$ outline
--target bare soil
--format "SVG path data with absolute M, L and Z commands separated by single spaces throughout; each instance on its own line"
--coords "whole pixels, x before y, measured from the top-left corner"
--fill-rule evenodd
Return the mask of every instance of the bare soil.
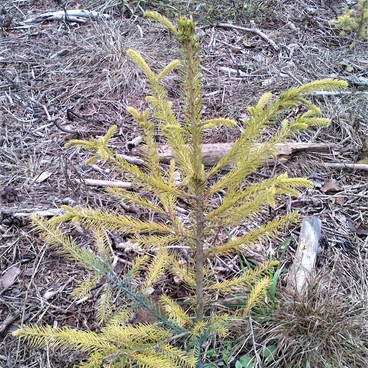
M 89 154 L 75 148 L 64 148 L 70 138 L 96 138 L 102 136 L 110 125 L 117 124 L 120 130 L 112 141 L 118 152 L 129 154 L 127 143 L 140 134 L 126 109 L 128 105 L 143 109 L 146 87 L 142 74 L 126 59 L 125 52 L 129 47 L 138 50 L 155 70 L 159 70 L 167 63 L 178 56 L 175 42 L 166 31 L 137 14 L 131 17 L 128 12 L 113 11 L 109 20 L 98 19 L 82 23 L 65 21 L 23 22 L 32 15 L 62 9 L 53 1 L 4 1 L 0 2 L 14 17 L 11 26 L 0 31 L 0 280 L 12 266 L 19 268 L 20 273 L 9 288 L 0 292 L 0 367 L 66 367 L 76 356 L 41 350 L 30 350 L 11 337 L 11 333 L 22 323 L 35 323 L 96 329 L 93 298 L 77 305 L 70 297 L 71 290 L 83 279 L 85 272 L 47 248 L 32 230 L 29 221 L 29 214 L 36 211 L 58 209 L 62 204 L 90 206 L 125 211 L 122 207 L 107 196 L 102 188 L 84 185 L 83 179 L 122 179 L 103 165 L 88 167 L 83 163 Z M 251 178 L 255 180 L 286 171 L 291 175 L 312 179 L 314 187 L 303 192 L 300 198 L 281 201 L 273 213 L 286 211 L 290 208 L 298 209 L 302 217 L 315 215 L 321 217 L 323 234 L 329 247 L 344 250 L 351 258 L 358 257 L 366 262 L 368 243 L 368 171 L 350 169 L 343 166 L 332 168 L 327 164 L 354 164 L 368 156 L 368 88 L 360 82 L 368 80 L 368 42 L 358 42 L 356 48 L 351 48 L 352 36 L 343 37 L 327 23 L 339 12 L 344 2 L 304 1 L 277 1 L 277 6 L 252 22 L 239 19 L 235 25 L 260 29 L 273 44 L 253 32 L 222 26 L 216 21 L 198 19 L 198 36 L 202 51 L 203 73 L 204 113 L 206 117 L 229 117 L 238 121 L 246 116 L 247 106 L 254 104 L 265 91 L 276 93 L 312 80 L 331 77 L 349 81 L 349 90 L 335 94 L 317 94 L 313 99 L 331 121 L 330 127 L 311 130 L 293 137 L 295 141 L 334 144 L 335 148 L 323 153 L 303 152 L 290 157 L 286 163 L 276 162 Z M 258 245 L 250 256 L 256 259 L 267 258 L 285 238 L 291 238 L 290 258 L 296 245 L 299 229 L 295 226 L 282 234 L 273 242 Z M 206 143 L 231 142 L 240 134 L 240 128 L 219 130 L 205 137 Z M 174 75 L 164 81 L 174 102 L 178 99 L 178 78 Z M 67 9 L 88 6 L 87 2 L 68 1 Z

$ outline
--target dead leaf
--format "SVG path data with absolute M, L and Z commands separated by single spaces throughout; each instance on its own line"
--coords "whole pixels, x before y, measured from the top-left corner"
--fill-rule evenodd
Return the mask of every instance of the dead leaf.
M 5 329 L 17 319 L 20 314 L 19 310 L 14 313 L 8 314 L 8 315 L 3 322 L 0 323 L 0 334 L 5 331 Z
M 362 151 L 362 155 L 360 159 L 357 163 L 358 164 L 368 164 L 368 135 L 367 135 L 363 144 Z
M 357 228 L 352 220 L 348 220 L 347 224 L 350 230 L 354 233 L 358 235 L 368 235 L 368 230 L 365 229 L 364 225 L 360 224 Z
M 261 85 L 265 87 L 267 87 L 271 85 L 274 85 L 276 81 L 275 78 L 271 77 L 271 78 L 266 79 L 261 82 Z
M 52 174 L 53 173 L 49 171 L 45 171 L 43 172 L 39 175 L 35 177 L 32 181 L 32 183 L 41 183 L 49 178 Z
M 358 164 L 368 164 L 368 156 L 366 157 L 365 157 L 356 162 Z
M 1 284 L 2 288 L 4 291 L 11 287 L 14 283 L 17 277 L 20 273 L 20 269 L 19 268 L 14 266 L 14 267 L 9 268 L 3 275 L 1 278 Z
M 177 285 L 182 283 L 183 281 L 183 279 L 181 277 L 175 276 L 173 278 L 175 284 Z
M 133 318 L 131 321 L 132 324 L 147 323 L 153 323 L 157 322 L 157 318 L 146 308 L 141 307 L 136 310 Z M 158 301 L 159 296 L 157 295 L 152 295 L 150 300 L 154 303 Z
M 140 308 L 136 310 L 135 315 L 131 322 L 134 324 L 149 323 L 153 323 L 157 322 L 157 319 L 145 308 Z
M 335 201 L 338 205 L 343 206 L 345 203 L 345 197 L 339 196 L 335 198 Z
M 46 300 L 48 300 L 52 298 L 56 295 L 61 291 L 60 287 L 58 290 L 52 290 L 48 291 L 43 294 L 43 298 Z
M 253 48 L 257 45 L 254 43 L 250 42 L 247 40 L 243 39 L 242 41 L 242 45 L 246 48 Z
M 123 273 L 125 267 L 125 263 L 119 257 L 115 255 L 113 259 L 112 267 L 114 272 L 114 273 L 118 275 Z
M 337 191 L 341 190 L 341 188 L 336 179 L 329 179 L 325 181 L 323 186 L 320 188 L 321 192 L 326 193 L 330 191 Z
M 142 249 L 139 244 L 140 243 L 135 242 L 133 243 L 128 240 L 119 243 L 114 246 L 118 249 L 124 250 L 125 252 L 134 251 L 138 252 L 142 250 Z
M 22 276 L 31 277 L 32 277 L 34 273 L 34 271 L 33 267 L 28 267 L 30 268 L 25 269 L 22 274 L 24 275 Z

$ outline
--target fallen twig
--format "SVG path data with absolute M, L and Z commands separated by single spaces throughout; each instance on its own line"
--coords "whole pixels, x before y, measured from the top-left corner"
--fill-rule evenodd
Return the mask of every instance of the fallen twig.
M 291 143 L 280 144 L 276 144 L 276 155 L 279 162 L 285 162 L 294 153 L 303 151 L 314 152 L 328 152 L 332 149 L 337 149 L 337 144 L 321 143 L 309 143 L 289 142 Z M 232 146 L 232 143 L 217 143 L 213 144 L 202 144 L 203 164 L 206 165 L 212 165 L 217 163 L 221 157 L 229 151 Z M 159 157 L 162 162 L 169 162 L 173 157 L 172 153 L 168 146 L 163 144 L 159 144 Z M 143 155 L 145 147 L 132 148 L 132 153 L 135 155 Z M 267 163 L 271 163 L 275 161 L 272 157 Z M 259 145 L 256 144 L 254 148 L 255 150 Z
M 42 210 L 29 208 L 31 209 L 26 209 L 16 210 L 12 208 L 2 207 L 0 207 L 0 213 L 5 213 L 6 217 L 10 217 L 18 219 L 29 218 L 34 215 L 40 217 L 51 217 L 58 216 L 64 213 L 65 211 L 61 208 L 55 208 Z
M 342 78 L 340 78 L 344 80 L 344 79 L 348 81 L 350 85 L 360 87 L 368 87 L 368 78 L 354 76 Z
M 368 164 L 357 164 L 339 163 L 325 163 L 324 165 L 327 167 L 331 168 L 335 168 L 348 169 L 355 170 L 368 171 Z
M 330 96 L 349 95 L 368 95 L 368 91 L 350 90 L 341 90 L 337 91 L 321 91 L 309 93 L 309 95 L 314 96 Z
M 218 23 L 217 25 L 218 27 L 229 28 L 240 30 L 257 34 L 259 36 L 269 44 L 272 46 L 275 51 L 279 51 L 280 49 L 280 47 L 272 40 L 265 34 L 260 30 L 259 29 L 254 27 L 250 28 L 246 28 L 241 26 L 238 26 L 227 23 Z
M 70 126 L 66 126 L 64 127 L 59 124 L 56 119 L 51 119 L 53 120 L 50 120 L 56 127 L 57 128 L 61 131 L 65 133 L 77 135 L 80 133 L 76 131 L 71 129 Z
M 49 217 L 58 216 L 64 213 L 65 212 L 63 209 L 59 208 L 53 208 L 55 209 L 39 210 L 25 210 L 20 212 L 16 212 L 12 213 L 13 217 L 18 218 L 24 218 L 29 217 L 33 215 L 40 217 Z
M 15 311 L 15 312 L 8 315 L 5 319 L 0 325 L 0 334 L 5 331 L 7 327 L 11 324 L 19 317 L 20 313 L 19 311 Z
M 138 157 L 125 155 L 123 154 L 119 154 L 118 156 L 123 159 L 132 164 L 138 165 L 142 165 L 144 164 L 144 160 Z
M 24 22 L 26 24 L 42 22 L 42 21 L 61 20 L 73 22 L 84 23 L 91 19 L 101 18 L 108 19 L 112 17 L 110 15 L 106 14 L 99 13 L 95 11 L 83 10 L 76 9 L 74 10 L 58 11 L 45 13 L 37 15 L 31 18 L 26 19 Z
M 97 179 L 83 179 L 81 180 L 77 179 L 76 181 L 82 184 L 84 184 L 92 186 L 111 187 L 115 187 L 127 189 L 131 189 L 133 187 L 133 183 L 129 182 L 117 181 L 101 180 Z
M 248 76 L 250 75 L 240 70 L 235 69 L 227 67 L 219 67 L 219 71 L 220 70 L 224 72 L 229 74 L 233 74 L 242 77 Z

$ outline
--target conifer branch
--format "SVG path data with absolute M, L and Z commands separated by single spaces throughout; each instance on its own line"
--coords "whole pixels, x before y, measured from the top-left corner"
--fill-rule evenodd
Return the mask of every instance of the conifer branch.
M 242 312 L 243 316 L 247 316 L 250 312 L 253 307 L 261 300 L 261 296 L 265 296 L 264 295 L 269 288 L 270 284 L 271 286 L 271 281 L 270 277 L 265 277 L 258 281 L 255 285 L 251 290 L 248 297 L 247 304 L 243 311 Z
M 105 273 L 105 275 L 110 282 L 114 286 L 125 293 L 134 300 L 138 302 L 141 306 L 151 313 L 155 318 L 171 331 L 173 331 L 176 333 L 181 333 L 185 331 L 178 326 L 166 319 L 146 302 L 143 298 L 126 287 L 124 283 L 117 279 L 112 272 Z
M 141 221 L 127 216 L 104 212 L 104 211 L 85 208 L 77 209 L 66 206 L 62 206 L 68 213 L 68 215 L 62 215 L 65 222 L 69 221 L 74 222 L 80 222 L 86 227 L 92 230 L 100 228 L 105 228 L 109 230 L 119 232 L 125 234 L 141 234 L 150 233 L 173 234 L 173 229 L 167 226 L 154 221 Z M 57 221 L 56 217 L 53 221 Z
M 197 323 L 203 319 L 204 307 L 204 300 L 203 271 L 205 258 L 204 253 L 204 219 L 203 196 L 199 188 L 198 192 L 195 205 L 196 205 L 196 214 L 197 212 L 196 221 L 195 248 L 195 260 L 196 282 L 196 301 L 197 305 L 196 310 L 196 317 Z
M 185 283 L 187 287 L 193 290 L 195 289 L 196 282 L 195 277 L 193 270 L 188 267 L 185 265 L 181 264 L 175 255 L 170 255 L 170 270 L 173 275 L 176 275 L 179 279 Z
M 299 87 L 291 89 L 282 93 L 272 101 L 272 93 L 266 93 L 262 96 L 256 106 L 248 108 L 251 118 L 244 120 L 245 129 L 239 139 L 234 143 L 232 147 L 209 172 L 209 177 L 213 176 L 226 166 L 230 164 L 246 157 L 252 146 L 254 139 L 258 138 L 262 130 L 270 124 L 275 124 L 279 116 L 286 113 L 289 108 L 296 107 L 298 103 L 305 104 L 316 116 L 322 112 L 310 101 L 301 95 L 321 90 L 334 90 L 348 87 L 345 81 L 330 79 L 323 80 L 311 82 Z M 305 118 L 304 123 L 308 126 L 321 125 L 327 125 L 330 120 L 316 117 L 308 121 Z M 297 130 L 299 126 L 292 126 L 292 123 L 286 133 L 278 142 L 282 142 L 293 130 Z M 301 126 L 303 129 L 307 126 Z M 211 192 L 215 192 L 214 188 Z
M 116 326 L 117 327 L 123 325 L 125 325 L 132 319 L 133 315 L 132 310 L 128 309 L 122 309 L 117 312 L 110 318 L 106 324 L 106 327 Z
M 107 191 L 108 193 L 117 198 L 122 199 L 125 203 L 129 205 L 133 205 L 141 208 L 150 210 L 156 213 L 161 215 L 166 216 L 166 212 L 160 205 L 156 204 L 149 200 L 136 193 L 119 188 L 108 188 Z
M 153 235 L 150 234 L 146 236 L 136 235 L 131 237 L 130 242 L 134 244 L 135 243 L 139 244 L 143 249 L 151 250 L 154 251 L 164 247 L 168 248 L 172 245 L 185 241 L 185 236 L 175 235 Z
M 149 261 L 150 256 L 146 255 L 142 255 L 135 257 L 135 258 L 132 262 L 131 266 L 127 274 L 126 281 L 127 279 L 126 284 L 129 283 L 137 277 L 138 277 L 140 273 L 146 266 Z
M 191 319 L 185 311 L 173 300 L 167 296 L 163 294 L 160 298 L 161 303 L 163 304 L 164 308 L 168 315 L 170 319 L 171 320 L 175 322 L 178 326 L 183 327 L 192 323 Z
M 297 191 L 290 192 L 290 189 L 297 187 L 301 188 L 310 186 L 311 182 L 305 179 L 288 178 L 288 174 L 284 173 L 276 177 L 264 180 L 262 182 L 250 185 L 239 191 L 234 193 L 226 193 L 222 201 L 221 205 L 207 215 L 206 219 L 210 221 L 211 225 L 209 226 L 218 226 L 217 219 L 227 211 L 232 211 L 232 209 L 248 203 L 261 193 L 275 187 L 275 194 L 286 194 L 299 195 Z
M 201 124 L 201 130 L 203 131 L 207 129 L 212 129 L 216 128 L 220 126 L 225 127 L 233 127 L 237 126 L 237 122 L 235 120 L 224 118 L 218 118 L 214 119 L 210 119 L 204 120 Z
M 54 226 L 51 222 L 44 219 L 32 215 L 31 219 L 34 225 L 34 230 L 39 233 L 45 242 L 56 249 L 67 258 L 91 270 L 97 269 L 105 273 L 108 269 L 108 261 L 102 259 L 86 249 L 81 248 L 70 239 L 70 237 L 65 234 Z
M 85 298 L 90 295 L 92 289 L 96 287 L 96 286 L 100 280 L 100 276 L 99 276 L 95 274 L 86 280 L 84 281 L 75 288 L 72 290 L 71 295 L 73 299 L 81 299 Z
M 147 291 L 148 289 L 152 287 L 153 283 L 162 275 L 167 267 L 167 263 L 168 253 L 167 249 L 160 249 L 160 250 L 156 255 L 149 268 L 148 275 L 147 273 L 146 279 L 143 285 L 142 284 L 142 289 Z
M 292 213 L 283 216 L 267 223 L 250 231 L 246 234 L 236 239 L 231 240 L 212 249 L 207 250 L 208 256 L 211 254 L 215 254 L 222 255 L 239 250 L 243 247 L 245 247 L 268 237 L 272 237 L 285 226 L 291 224 L 296 223 L 299 218 L 299 214 L 296 212 L 290 212 Z
M 258 266 L 254 269 L 246 269 L 240 275 L 224 281 L 215 283 L 207 289 L 211 292 L 215 291 L 221 293 L 226 294 L 233 291 L 238 290 L 258 281 L 258 279 L 266 273 L 271 271 L 273 267 L 277 266 L 278 262 L 276 261 L 268 261 Z
M 79 350 L 79 351 L 91 354 L 92 353 L 99 352 L 105 355 L 116 353 L 119 351 L 118 347 L 111 343 L 110 341 L 99 338 L 98 334 L 91 331 L 80 331 L 67 327 L 55 329 L 51 326 L 38 326 L 25 326 L 13 333 L 14 336 L 27 339 L 30 345 L 34 347 L 42 347 L 40 346 L 50 345 L 55 347 L 68 348 L 72 347 Z
M 156 12 L 150 11 L 145 11 L 144 16 L 150 18 L 154 19 L 170 31 L 173 35 L 177 35 L 177 30 L 176 28 L 167 18 Z
M 183 191 L 181 191 L 174 187 L 168 185 L 161 180 L 149 176 L 140 169 L 112 151 L 107 146 L 108 140 L 118 127 L 112 126 L 109 131 L 105 136 L 98 140 L 82 141 L 84 140 L 71 140 L 68 144 L 68 146 L 76 146 L 84 148 L 96 153 L 96 154 L 86 161 L 86 164 L 90 164 L 99 159 L 105 160 L 107 162 L 114 168 L 120 172 L 123 173 L 129 174 L 137 187 L 141 187 L 156 194 L 162 193 L 163 192 L 172 193 L 181 198 L 189 197 L 189 195 Z
M 136 62 L 138 66 L 142 67 L 148 78 L 152 95 L 148 100 L 154 110 L 153 116 L 157 119 L 163 135 L 172 148 L 175 159 L 188 178 L 193 174 L 192 173 L 189 154 L 180 124 L 177 120 L 171 106 L 172 105 L 168 100 L 167 95 L 163 87 L 161 86 L 157 77 L 146 69 L 146 63 L 142 64 L 142 59 L 140 55 L 132 50 L 128 50 L 127 55 L 131 57 L 132 61 Z
M 105 323 L 111 318 L 112 312 L 112 292 L 111 285 L 107 284 L 106 284 L 102 293 L 98 300 L 97 305 L 97 318 L 100 323 Z

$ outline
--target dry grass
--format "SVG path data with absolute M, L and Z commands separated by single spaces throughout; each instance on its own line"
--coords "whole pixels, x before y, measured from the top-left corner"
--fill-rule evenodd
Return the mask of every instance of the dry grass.
M 294 296 L 284 289 L 280 290 L 280 305 L 265 323 L 256 323 L 254 329 L 258 346 L 277 345 L 277 357 L 268 367 L 292 366 L 296 368 L 309 367 L 321 368 L 328 367 L 366 367 L 368 362 L 368 312 L 367 308 L 368 286 L 368 259 L 362 255 L 329 250 L 325 260 L 328 264 L 320 265 L 319 273 L 309 287 L 308 292 L 302 295 Z
M 160 28 L 141 18 L 125 19 L 114 7 L 112 20 L 91 22 L 83 25 L 55 22 L 34 25 L 30 28 L 18 27 L 3 32 L 0 42 L 0 264 L 2 274 L 12 266 L 20 267 L 21 272 L 14 286 L 0 296 L 0 323 L 13 314 L 16 319 L 4 329 L 0 343 L 0 366 L 39 367 L 67 367 L 69 357 L 41 351 L 30 351 L 8 335 L 22 322 L 43 323 L 95 328 L 94 297 L 78 306 L 69 297 L 70 290 L 80 282 L 83 272 L 45 248 L 31 231 L 27 219 L 16 218 L 13 213 L 60 207 L 64 203 L 75 205 L 80 204 L 126 211 L 120 204 L 113 201 L 100 189 L 79 184 L 76 179 L 84 178 L 115 179 L 115 174 L 101 164 L 92 168 L 84 166 L 85 154 L 76 149 L 64 149 L 65 141 L 77 135 L 85 138 L 101 136 L 112 123 L 119 125 L 119 134 L 112 140 L 119 153 L 127 153 L 126 142 L 140 134 L 124 109 L 129 103 L 139 109 L 145 106 L 144 97 L 145 86 L 137 69 L 127 61 L 124 53 L 129 47 L 139 50 L 156 71 L 177 56 L 171 37 Z M 252 33 L 218 27 L 207 19 L 198 30 L 203 65 L 204 115 L 208 117 L 225 116 L 239 120 L 246 115 L 246 106 L 255 102 L 262 93 L 269 90 L 275 93 L 298 84 L 325 77 L 366 78 L 368 74 L 367 43 L 361 43 L 353 52 L 349 47 L 350 39 L 341 39 L 326 21 L 334 17 L 340 1 L 319 8 L 314 0 L 280 1 L 275 14 L 257 18 L 257 26 L 280 47 L 280 52 L 275 52 L 268 43 Z M 253 181 L 286 171 L 292 175 L 308 177 L 315 183 L 314 188 L 304 192 L 301 198 L 280 203 L 276 209 L 264 213 L 264 221 L 293 208 L 300 210 L 302 216 L 316 215 L 321 217 L 323 234 L 328 238 L 331 247 L 351 247 L 360 251 L 360 256 L 346 261 L 338 295 L 332 293 L 337 286 L 331 285 L 331 297 L 325 301 L 321 299 L 316 288 L 313 302 L 284 300 L 285 306 L 278 318 L 294 318 L 293 308 L 298 308 L 300 321 L 315 329 L 314 323 L 331 323 L 336 318 L 336 332 L 346 323 L 337 315 L 342 314 L 347 319 L 362 318 L 366 312 L 360 308 L 362 290 L 366 290 L 366 283 L 351 282 L 351 276 L 356 280 L 366 280 L 366 269 L 358 267 L 357 259 L 366 261 L 368 218 L 367 198 L 368 194 L 367 173 L 325 168 L 327 162 L 355 162 L 361 157 L 368 131 L 368 92 L 351 85 L 350 94 L 316 95 L 315 99 L 332 121 L 330 127 L 306 133 L 295 138 L 302 141 L 337 143 L 336 149 L 327 154 L 300 153 L 286 163 L 264 168 L 248 180 Z M 276 247 L 286 238 L 292 239 L 288 261 L 297 241 L 298 227 L 284 232 L 273 242 L 258 244 L 246 256 L 252 261 L 259 262 L 277 254 Z M 17 22 L 25 18 L 28 11 L 39 12 L 57 8 L 55 1 L 7 3 Z M 289 341 L 290 351 L 297 351 L 307 337 L 301 334 L 298 340 L 291 325 L 284 322 L 275 327 L 284 328 L 283 337 Z M 232 142 L 240 129 L 219 130 L 206 137 L 206 142 Z M 340 186 L 340 191 L 325 193 L 319 191 L 324 181 L 331 178 L 336 179 Z M 164 81 L 175 104 L 177 96 L 177 80 L 175 76 Z M 312 347 L 321 346 L 323 334 L 317 334 Z M 33 180 L 43 173 L 51 173 L 47 180 L 39 182 Z M 49 290 L 58 292 L 46 301 L 44 295 Z M 352 338 L 359 344 L 357 330 L 351 329 Z M 66 1 L 69 8 L 75 8 L 77 1 Z M 311 321 L 306 318 L 307 311 L 317 317 Z M 58 126 L 76 132 L 71 134 L 61 131 Z M 250 26 L 243 18 L 236 23 Z M 238 259 L 233 259 L 234 267 L 240 267 Z M 310 15 L 316 7 L 319 16 Z M 330 313 L 324 321 L 322 311 Z M 337 333 L 334 341 L 342 344 Z M 123 261 L 129 254 L 119 254 Z M 358 363 L 367 357 L 356 357 Z M 349 315 L 349 305 L 355 313 Z M 220 261 L 215 267 L 224 267 Z

